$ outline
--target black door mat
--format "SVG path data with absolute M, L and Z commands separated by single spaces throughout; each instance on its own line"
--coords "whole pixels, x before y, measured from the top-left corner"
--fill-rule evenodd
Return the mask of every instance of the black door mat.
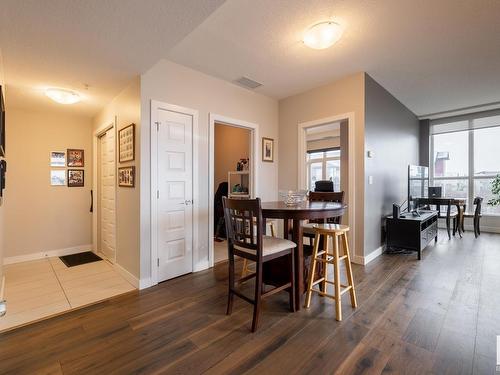
M 67 267 L 71 267 L 102 260 L 102 258 L 90 251 L 86 251 L 88 252 L 85 252 L 74 254 L 59 257 L 60 259 Z

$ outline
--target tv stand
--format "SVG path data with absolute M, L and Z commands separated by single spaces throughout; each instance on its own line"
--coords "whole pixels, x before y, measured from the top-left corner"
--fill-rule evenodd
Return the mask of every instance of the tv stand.
M 438 215 L 437 211 L 421 210 L 419 212 L 420 216 L 414 216 L 411 212 L 401 214 L 399 218 L 387 217 L 386 222 L 387 237 L 386 244 L 388 249 L 393 248 L 415 251 L 418 253 L 418 260 L 421 260 L 421 255 L 422 251 L 433 239 L 437 241 L 438 232 L 437 227 Z

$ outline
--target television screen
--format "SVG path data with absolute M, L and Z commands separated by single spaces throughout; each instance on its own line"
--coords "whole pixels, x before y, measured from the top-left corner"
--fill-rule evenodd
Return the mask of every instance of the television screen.
M 408 196 L 409 208 L 411 203 L 414 198 L 422 198 L 427 197 L 429 184 L 429 178 L 428 167 L 422 166 L 409 165 L 408 170 Z

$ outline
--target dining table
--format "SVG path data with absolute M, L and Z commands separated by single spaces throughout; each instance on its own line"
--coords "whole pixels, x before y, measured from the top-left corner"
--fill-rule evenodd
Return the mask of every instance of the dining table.
M 335 202 L 305 201 L 291 205 L 282 201 L 262 202 L 262 215 L 265 223 L 266 219 L 283 219 L 284 237 L 294 242 L 297 246 L 294 251 L 295 275 L 295 291 L 296 310 L 300 310 L 301 306 L 301 298 L 306 290 L 306 285 L 307 281 L 305 275 L 309 274 L 305 268 L 303 240 L 303 233 L 302 222 L 306 220 L 325 219 L 339 217 L 345 213 L 347 206 L 344 204 Z M 278 259 L 267 262 L 264 268 L 264 282 L 271 285 L 276 285 L 280 274 L 286 269 L 286 264 L 282 264 L 283 259 Z

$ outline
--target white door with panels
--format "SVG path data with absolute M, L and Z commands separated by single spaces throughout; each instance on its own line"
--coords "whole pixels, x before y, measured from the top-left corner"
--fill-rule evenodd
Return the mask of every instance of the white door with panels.
M 99 211 L 99 251 L 109 260 L 115 262 L 116 224 L 115 186 L 115 144 L 114 127 L 99 136 L 99 164 L 98 187 L 99 201 L 98 205 Z
M 157 107 L 152 109 L 153 126 L 152 131 L 156 131 L 156 164 L 152 159 L 152 168 L 156 168 L 157 184 L 156 201 L 156 237 L 152 241 L 156 241 L 157 257 L 157 282 L 173 278 L 193 271 L 193 204 L 193 116 Z

